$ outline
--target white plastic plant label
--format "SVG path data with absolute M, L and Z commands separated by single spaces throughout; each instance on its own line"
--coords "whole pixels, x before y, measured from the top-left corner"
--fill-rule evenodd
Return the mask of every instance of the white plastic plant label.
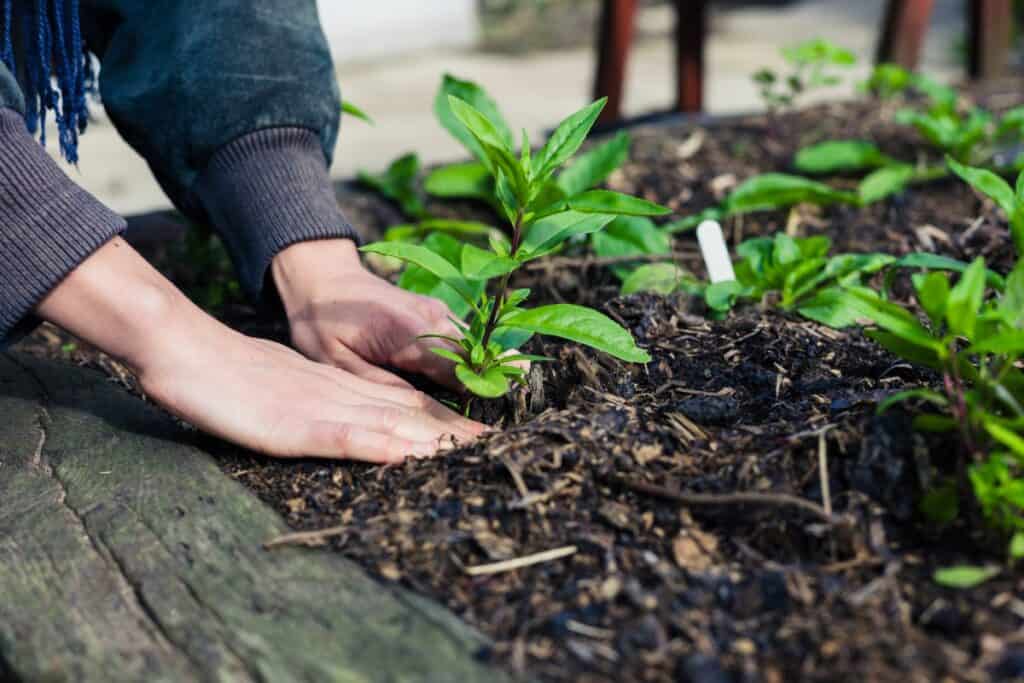
M 736 279 L 728 249 L 721 226 L 716 220 L 705 220 L 697 227 L 697 235 L 699 244 L 709 277 L 711 283 L 732 281 Z

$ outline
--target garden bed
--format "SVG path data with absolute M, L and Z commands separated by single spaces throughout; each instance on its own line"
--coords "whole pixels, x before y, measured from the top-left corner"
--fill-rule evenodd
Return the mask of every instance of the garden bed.
M 560 359 L 532 370 L 529 388 L 475 409 L 477 416 L 505 428 L 478 443 L 392 469 L 344 463 L 270 461 L 212 443 L 225 470 L 279 510 L 295 531 L 331 530 L 305 541 L 327 544 L 384 581 L 395 581 L 439 601 L 492 638 L 495 645 L 481 655 L 500 667 L 545 681 L 1003 680 L 1024 675 L 1024 572 L 1011 570 L 969 591 L 940 587 L 930 577 L 938 566 L 1003 562 L 1003 551 L 959 524 L 940 531 L 917 520 L 917 500 L 932 478 L 925 455 L 957 448 L 953 437 L 923 438 L 912 431 L 907 413 L 874 414 L 877 402 L 891 392 L 937 381 L 935 375 L 898 360 L 856 331 L 840 332 L 772 310 L 749 307 L 718 323 L 701 317 L 700 303 L 682 295 L 617 297 L 618 283 L 592 256 L 570 253 L 542 261 L 518 277 L 541 299 L 595 305 L 628 327 L 654 358 L 648 366 L 632 365 L 564 343 L 534 339 L 529 350 Z M 685 217 L 717 203 L 733 184 L 760 172 L 788 169 L 797 148 L 826 139 L 865 137 L 893 156 L 914 159 L 917 142 L 874 104 L 831 105 L 774 117 L 749 117 L 714 126 L 679 123 L 636 129 L 631 160 L 609 180 L 609 187 L 659 201 Z M 828 235 L 839 251 L 934 252 L 965 260 L 984 254 L 991 268 L 1005 273 L 1014 256 L 1006 230 L 964 182 L 945 180 L 919 186 L 866 208 L 837 207 L 754 214 L 726 221 L 730 241 L 784 231 L 795 236 Z M 398 220 L 395 208 L 370 195 L 348 194 L 342 199 L 353 222 L 373 234 Z M 61 350 L 64 337 L 45 328 L 24 343 L 29 351 L 115 366 L 82 348 Z M 228 298 L 223 317 L 243 330 L 281 338 L 282 328 Z M 682 235 L 674 246 L 680 262 L 695 272 L 703 271 L 692 239 Z M 996 110 L 1018 103 L 1016 85 L 978 94 Z M 549 551 L 555 558 L 509 572 L 492 565 Z M 196 281 L 191 265 L 165 256 L 163 264 L 178 281 Z M 453 216 L 483 216 L 475 205 L 431 207 Z

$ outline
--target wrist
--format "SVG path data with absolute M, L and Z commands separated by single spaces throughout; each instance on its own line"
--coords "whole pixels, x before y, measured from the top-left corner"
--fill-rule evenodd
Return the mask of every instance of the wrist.
M 294 244 L 282 250 L 272 259 L 270 272 L 285 310 L 289 317 L 298 311 L 317 295 L 319 288 L 335 277 L 349 275 L 361 275 L 365 272 L 359 257 L 358 249 L 354 241 L 347 239 L 338 239 L 307 241 Z

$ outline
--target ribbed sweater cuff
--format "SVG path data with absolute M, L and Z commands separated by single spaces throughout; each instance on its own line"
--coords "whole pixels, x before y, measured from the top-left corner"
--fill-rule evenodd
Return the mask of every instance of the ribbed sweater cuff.
M 22 115 L 11 109 L 0 109 L 0 345 L 9 344 L 39 321 L 31 313 L 41 300 L 75 268 L 98 248 L 125 229 L 125 222 L 68 178 L 29 133 Z
M 224 240 L 238 271 L 240 283 L 247 294 L 258 300 L 263 297 L 267 271 L 274 256 L 287 247 L 298 242 L 334 238 L 358 239 L 356 234 L 339 209 L 319 138 L 313 131 L 300 128 L 273 128 L 252 133 L 236 140 L 218 150 L 198 180 L 194 190 L 206 213 Z

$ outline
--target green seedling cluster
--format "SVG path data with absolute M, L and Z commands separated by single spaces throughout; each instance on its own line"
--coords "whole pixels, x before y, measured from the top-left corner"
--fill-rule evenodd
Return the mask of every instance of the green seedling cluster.
M 834 70 L 851 68 L 857 61 L 853 52 L 821 39 L 814 39 L 781 49 L 781 53 L 789 69 L 788 73 L 781 73 L 769 68 L 760 69 L 752 76 L 762 100 L 769 111 L 795 106 L 800 97 L 819 89 L 840 84 L 842 79 Z
M 997 529 L 1010 534 L 1010 555 L 1024 558 L 1024 375 L 1017 366 L 1024 351 L 1024 261 L 1004 281 L 987 273 L 983 259 L 978 258 L 952 286 L 947 274 L 936 271 L 913 275 L 915 297 L 927 320 L 923 322 L 911 310 L 866 291 L 855 291 L 864 318 L 874 323 L 867 334 L 899 357 L 942 373 L 942 390 L 918 389 L 896 393 L 879 406 L 883 411 L 897 403 L 912 401 L 929 405 L 932 409 L 915 418 L 915 427 L 923 431 L 958 432 L 964 452 L 947 463 L 946 471 L 961 472 L 961 481 L 954 475 L 924 500 L 924 510 L 932 519 L 947 522 L 957 517 L 963 507 L 961 492 L 970 491 L 978 513 Z
M 598 233 L 619 216 L 655 216 L 667 214 L 669 210 L 648 201 L 612 191 L 586 189 L 587 183 L 565 183 L 557 193 L 550 189 L 557 172 L 569 163 L 585 140 L 606 102 L 597 101 L 565 119 L 541 148 L 534 153 L 524 130 L 518 150 L 507 127 L 501 124 L 492 107 L 482 109 L 455 95 L 446 95 L 446 110 L 460 126 L 457 135 L 473 152 L 493 186 L 499 212 L 507 221 L 507 230 L 488 234 L 488 247 L 458 241 L 443 233 L 434 233 L 435 244 L 385 241 L 363 247 L 364 251 L 401 260 L 420 269 L 462 303 L 469 319 L 451 319 L 461 332 L 461 337 L 436 335 L 451 345 L 434 349 L 436 354 L 454 361 L 456 374 L 470 392 L 483 397 L 498 397 L 508 392 L 512 382 L 524 382 L 522 362 L 545 360 L 515 352 L 533 334 L 550 335 L 581 343 L 630 362 L 647 362 L 650 356 L 636 345 L 630 333 L 605 315 L 588 308 L 566 304 L 523 308 L 530 291 L 510 288 L 511 276 L 527 262 L 550 254 L 571 238 Z M 576 167 L 575 163 L 558 176 L 559 180 Z M 496 279 L 497 287 L 487 286 Z
M 914 92 L 926 103 L 922 108 L 903 107 L 894 115 L 897 122 L 913 127 L 932 148 L 959 163 L 990 166 L 1005 165 L 997 156 L 1002 145 L 1019 142 L 1024 132 L 1024 108 L 1012 109 L 999 117 L 979 107 L 963 107 L 955 90 L 938 84 L 926 77 L 911 73 L 895 65 L 881 65 L 876 68 L 866 87 L 881 97 L 892 98 Z M 793 160 L 796 170 L 807 175 L 866 174 L 859 186 L 857 193 L 861 204 L 870 204 L 902 190 L 909 185 L 946 177 L 949 173 L 945 164 L 909 163 L 886 155 L 873 143 L 861 140 L 837 140 L 824 142 L 801 149 Z M 1004 173 L 1021 165 L 1015 160 L 1009 164 L 1010 168 L 997 168 Z

